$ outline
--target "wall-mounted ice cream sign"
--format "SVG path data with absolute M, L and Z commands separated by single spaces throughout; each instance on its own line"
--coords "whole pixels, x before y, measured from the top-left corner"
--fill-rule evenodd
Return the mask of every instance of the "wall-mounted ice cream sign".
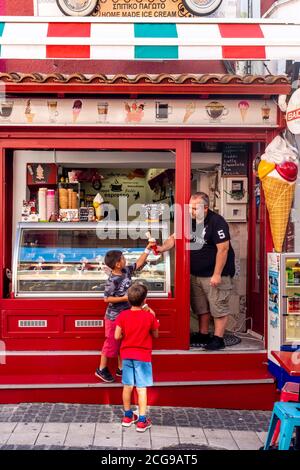
M 263 100 L 185 100 L 160 99 L 154 100 L 126 100 L 114 99 L 110 100 L 80 99 L 59 99 L 55 98 L 41 99 L 18 99 L 9 98 L 0 100 L 0 125 L 65 126 L 130 126 L 159 127 L 163 126 L 190 127 L 277 127 L 277 105 L 273 101 Z

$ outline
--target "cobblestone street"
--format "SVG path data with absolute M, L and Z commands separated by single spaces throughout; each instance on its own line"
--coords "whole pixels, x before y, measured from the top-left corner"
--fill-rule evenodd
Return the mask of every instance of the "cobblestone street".
M 64 449 L 206 449 L 228 449 L 232 450 L 245 449 L 257 449 L 263 445 L 270 417 L 270 412 L 264 411 L 254 411 L 188 408 L 150 407 L 149 414 L 153 422 L 153 426 L 150 431 L 143 434 L 136 433 L 134 427 L 122 429 L 120 422 L 122 415 L 122 406 L 37 403 L 25 403 L 17 405 L 0 405 L 0 450 L 27 449 L 43 450 Z

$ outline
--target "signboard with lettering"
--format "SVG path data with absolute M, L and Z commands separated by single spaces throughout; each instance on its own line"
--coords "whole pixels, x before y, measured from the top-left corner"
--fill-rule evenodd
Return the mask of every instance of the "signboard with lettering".
M 292 133 L 295 134 L 300 134 L 300 89 L 297 89 L 292 95 L 290 99 L 288 104 L 286 116 L 287 126 Z
M 248 156 L 247 147 L 245 144 L 233 143 L 227 143 L 223 145 L 222 160 L 222 176 L 232 176 L 241 175 L 246 176 L 248 172 Z
M 90 16 L 109 17 L 124 18 L 128 17 L 141 18 L 156 18 L 157 20 L 165 18 L 208 16 L 213 15 L 217 17 L 237 17 L 237 8 L 234 1 L 229 0 L 35 0 L 36 4 L 36 16 Z

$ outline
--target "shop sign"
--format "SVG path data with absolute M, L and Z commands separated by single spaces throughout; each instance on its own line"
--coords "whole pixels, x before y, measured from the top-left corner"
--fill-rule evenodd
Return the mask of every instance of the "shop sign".
M 211 14 L 218 9 L 223 0 L 56 0 L 57 5 L 63 14 L 69 16 L 86 16 L 90 15 L 104 17 L 134 17 L 153 18 L 200 16 L 206 16 Z
M 292 133 L 295 134 L 300 134 L 300 89 L 297 89 L 292 95 L 288 104 L 286 116 L 287 126 Z
M 273 101 L 247 100 L 188 100 L 162 99 L 128 100 L 112 99 L 108 100 L 84 99 L 61 99 L 53 98 L 43 99 L 35 98 L 29 99 L 14 98 L 0 100 L 0 126 L 15 125 L 55 126 L 59 125 L 82 126 L 125 126 L 143 127 L 147 126 L 156 127 L 249 127 L 277 127 L 277 105 Z

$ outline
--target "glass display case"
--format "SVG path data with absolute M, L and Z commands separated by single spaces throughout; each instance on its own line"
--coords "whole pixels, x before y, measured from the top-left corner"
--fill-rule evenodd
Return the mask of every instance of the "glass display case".
M 300 344 L 300 253 L 279 254 L 275 253 L 268 253 L 268 349 L 275 350 L 287 349 Z
M 105 253 L 112 249 L 117 249 L 123 252 L 128 264 L 134 263 L 143 252 L 147 243 L 146 232 L 150 230 L 152 236 L 160 243 L 169 236 L 167 223 L 154 223 L 150 225 L 144 222 L 129 222 L 69 223 L 19 223 L 17 233 L 13 267 L 13 290 L 15 297 L 103 297 L 104 287 L 109 272 L 104 263 Z M 145 265 L 141 270 L 135 272 L 133 279 L 144 281 L 149 290 L 149 297 L 167 297 L 170 293 L 170 261 L 168 252 L 156 256 L 151 252 Z

